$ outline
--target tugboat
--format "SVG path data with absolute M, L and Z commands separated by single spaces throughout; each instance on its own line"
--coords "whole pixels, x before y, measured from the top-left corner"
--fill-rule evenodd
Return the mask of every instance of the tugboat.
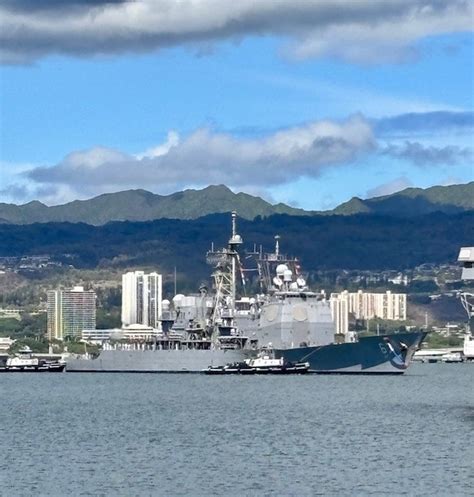
M 261 353 L 255 358 L 248 359 L 243 362 L 237 363 L 231 363 L 224 366 L 210 367 L 202 371 L 204 374 L 213 375 L 242 374 L 248 375 L 261 374 L 276 374 L 280 375 L 295 374 L 304 374 L 309 372 L 310 362 L 298 363 L 287 362 L 282 358 L 275 358 L 265 353 Z
M 62 372 L 65 368 L 65 362 L 61 361 L 49 361 L 32 356 L 32 350 L 27 346 L 26 346 L 19 350 L 17 354 L 7 359 L 5 366 L 0 368 L 0 372 Z

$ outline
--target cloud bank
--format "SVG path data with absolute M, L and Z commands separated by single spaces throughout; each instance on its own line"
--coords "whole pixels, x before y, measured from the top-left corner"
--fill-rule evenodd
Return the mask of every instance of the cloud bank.
M 36 167 L 25 173 L 26 177 L 37 184 L 64 185 L 80 194 L 93 194 L 109 190 L 139 187 L 153 188 L 162 191 L 175 191 L 189 185 L 205 186 L 211 183 L 222 183 L 235 187 L 255 187 L 282 184 L 301 177 L 317 177 L 324 168 L 350 162 L 375 147 L 373 133 L 367 121 L 360 116 L 353 116 L 342 122 L 330 121 L 317 121 L 298 127 L 290 128 L 259 139 L 240 139 L 228 134 L 212 132 L 208 129 L 199 129 L 183 139 L 174 132 L 170 132 L 165 143 L 140 154 L 132 155 L 104 147 L 96 147 L 88 150 L 72 152 L 59 163 L 50 167 Z
M 448 165 L 461 164 L 472 162 L 473 158 L 472 150 L 466 147 L 451 145 L 441 147 L 431 146 L 426 146 L 417 142 L 406 141 L 404 144 L 391 144 L 382 149 L 381 153 L 393 157 L 406 160 L 418 166 Z
M 369 120 L 359 114 L 341 121 L 321 120 L 249 138 L 205 128 L 198 129 L 188 135 L 181 136 L 175 131 L 170 131 L 163 142 L 140 153 L 132 154 L 111 148 L 98 146 L 69 153 L 57 164 L 45 166 L 24 166 L 11 176 L 12 180 L 0 193 L 15 199 L 39 198 L 48 203 L 56 203 L 124 189 L 141 188 L 161 193 L 170 193 L 190 187 L 203 187 L 211 184 L 222 183 L 234 189 L 249 191 L 268 191 L 275 187 L 294 184 L 298 179 L 316 179 L 329 168 L 348 166 L 363 167 L 365 158 L 373 162 L 377 157 L 390 159 L 382 161 L 380 167 L 387 168 L 400 163 L 421 168 L 472 165 L 473 152 L 471 147 L 455 145 L 440 141 L 437 146 L 414 139 L 400 140 L 389 138 L 400 133 L 438 133 L 448 130 L 466 132 L 472 129 L 471 113 L 439 113 L 409 114 L 376 120 Z M 373 196 L 387 194 L 409 185 L 409 181 L 404 175 L 366 194 Z
M 134 1 L 106 0 L 41 0 L 4 0 L 0 6 L 0 44 L 2 61 L 9 63 L 25 63 L 53 54 L 80 56 L 148 52 L 172 46 L 208 44 L 227 39 L 239 39 L 249 36 L 282 36 L 290 40 L 285 52 L 296 58 L 333 57 L 355 63 L 403 62 L 417 56 L 417 41 L 430 36 L 472 30 L 473 3 L 469 0 L 356 0 L 238 0 L 138 0 Z

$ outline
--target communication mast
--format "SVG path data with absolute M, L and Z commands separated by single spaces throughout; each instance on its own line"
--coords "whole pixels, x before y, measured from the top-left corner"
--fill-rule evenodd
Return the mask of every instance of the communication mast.
M 237 273 L 237 269 L 240 265 L 238 249 L 243 243 L 242 237 L 236 232 L 236 220 L 237 214 L 234 210 L 232 213 L 232 229 L 230 238 L 227 247 L 217 251 L 212 247 L 211 251 L 208 251 L 206 257 L 207 263 L 215 267 L 215 269 L 212 275 L 214 281 L 215 293 L 213 310 L 210 321 L 210 325 L 213 329 L 217 327 L 230 330 L 233 326 L 233 320 L 235 313 L 236 285 Z

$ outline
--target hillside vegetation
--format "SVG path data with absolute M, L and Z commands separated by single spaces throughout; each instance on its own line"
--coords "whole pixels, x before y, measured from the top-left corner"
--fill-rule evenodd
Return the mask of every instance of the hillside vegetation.
M 280 203 L 272 204 L 258 197 L 243 193 L 234 193 L 224 185 L 210 186 L 201 190 L 187 190 L 163 196 L 143 190 L 132 190 L 106 194 L 87 200 L 77 200 L 63 205 L 47 206 L 37 201 L 21 205 L 0 203 L 0 223 L 10 224 L 25 224 L 55 222 L 87 223 L 93 225 L 101 225 L 114 221 L 149 221 L 157 219 L 195 219 L 212 214 L 229 212 L 235 209 L 241 218 L 251 220 L 259 216 L 266 217 L 276 214 L 286 214 L 294 216 L 378 214 L 407 217 L 438 212 L 449 214 L 460 213 L 474 209 L 474 182 L 462 185 L 438 186 L 426 189 L 410 188 L 391 195 L 364 200 L 356 197 L 330 211 L 318 212 L 299 209 Z
M 452 215 L 438 213 L 414 218 L 403 218 L 373 215 L 335 216 L 302 216 L 274 215 L 267 218 L 258 217 L 253 221 L 239 219 L 238 230 L 243 237 L 247 248 L 252 249 L 254 243 L 268 251 L 273 250 L 275 234 L 280 234 L 282 251 L 300 257 L 304 268 L 311 271 L 319 269 L 399 269 L 412 268 L 423 263 L 452 263 L 456 260 L 460 246 L 474 244 L 474 211 Z M 47 254 L 79 268 L 153 266 L 164 272 L 171 272 L 174 267 L 193 278 L 208 276 L 209 270 L 205 263 L 205 254 L 213 241 L 217 247 L 226 245 L 230 230 L 230 216 L 226 214 L 215 214 L 195 220 L 176 220 L 164 219 L 147 222 L 117 222 L 101 226 L 67 223 L 57 223 L 22 225 L 0 225 L 0 256 Z

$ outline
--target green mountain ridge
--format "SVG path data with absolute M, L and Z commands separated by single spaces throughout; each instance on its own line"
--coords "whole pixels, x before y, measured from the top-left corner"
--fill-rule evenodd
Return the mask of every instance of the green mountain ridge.
M 228 212 L 236 210 L 241 218 L 250 220 L 259 216 L 266 217 L 276 214 L 284 214 L 298 216 L 333 215 L 376 214 L 407 217 L 438 212 L 450 214 L 474 210 L 474 181 L 466 184 L 446 186 L 437 186 L 425 189 L 411 188 L 389 195 L 367 199 L 353 198 L 330 211 L 308 211 L 289 206 L 283 203 L 272 204 L 259 197 L 244 193 L 235 193 L 223 185 L 212 185 L 200 190 L 190 189 L 168 195 L 158 195 L 145 190 L 132 190 L 103 194 L 87 200 L 77 200 L 62 205 L 48 206 L 38 201 L 34 201 L 21 205 L 0 203 L 0 224 L 24 224 L 58 222 L 84 223 L 94 225 L 102 225 L 114 221 L 148 221 L 165 218 L 170 219 L 193 220 L 207 215 Z
M 336 215 L 371 214 L 378 214 L 408 217 L 436 212 L 442 212 L 448 214 L 462 212 L 474 209 L 474 181 L 470 183 L 446 186 L 436 186 L 425 189 L 419 188 L 408 188 L 394 194 L 366 199 L 355 197 L 335 208 L 331 213 Z

